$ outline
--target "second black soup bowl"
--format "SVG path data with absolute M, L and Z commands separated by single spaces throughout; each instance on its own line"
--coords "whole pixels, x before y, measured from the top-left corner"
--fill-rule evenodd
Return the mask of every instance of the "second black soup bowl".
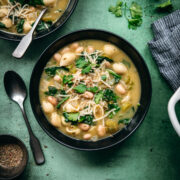
M 122 38 L 112 33 L 100 30 L 93 30 L 82 30 L 74 32 L 60 38 L 51 44 L 42 54 L 40 58 L 35 66 L 31 76 L 30 87 L 30 98 L 31 104 L 34 114 L 40 125 L 47 134 L 59 143 L 74 149 L 90 151 L 95 150 L 100 150 L 104 149 L 109 148 L 123 141 L 134 132 L 144 119 L 149 107 L 151 99 L 152 88 L 150 75 L 146 65 L 142 57 L 132 45 Z M 131 59 L 135 65 L 138 71 L 140 77 L 141 83 L 141 91 L 140 106 L 137 111 L 132 120 L 124 129 L 116 133 L 111 137 L 104 138 L 95 142 L 90 141 L 86 141 L 74 139 L 60 132 L 48 122 L 41 108 L 40 100 L 39 95 L 39 86 L 41 75 L 47 63 L 56 51 L 69 44 L 75 41 L 83 40 L 84 39 L 94 39 L 106 41 L 111 43 L 115 45 L 124 51 Z

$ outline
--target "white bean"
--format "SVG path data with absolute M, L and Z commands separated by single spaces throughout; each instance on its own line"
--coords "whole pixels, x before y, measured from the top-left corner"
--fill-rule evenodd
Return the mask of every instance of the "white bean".
M 123 85 L 119 83 L 118 85 L 117 83 L 117 86 L 115 88 L 118 94 L 124 95 L 126 92 L 126 90 Z
M 119 74 L 125 74 L 127 71 L 127 69 L 125 65 L 121 63 L 114 63 L 112 67 L 115 72 Z
M 67 104 L 65 107 L 66 112 L 77 112 L 77 111 L 71 104 Z
M 75 42 L 71 44 L 70 47 L 71 48 L 75 50 L 76 49 L 79 47 L 79 43 Z
M 53 57 L 56 61 L 57 63 L 61 63 L 60 62 L 62 56 L 58 53 L 55 53 Z
M 78 126 L 81 130 L 86 131 L 88 131 L 90 129 L 90 125 L 84 123 L 80 123 Z
M 106 130 L 105 126 L 101 125 L 99 125 L 97 129 L 98 131 L 98 135 L 102 137 L 103 136 L 106 134 Z
M 64 53 L 70 52 L 70 48 L 68 47 L 66 47 L 62 49 L 61 54 L 66 54 Z
M 61 125 L 61 119 L 59 115 L 55 112 L 54 111 L 51 115 L 51 124 L 56 127 L 60 127 Z
M 88 99 L 92 99 L 94 96 L 92 92 L 86 91 L 82 96 Z
M 48 98 L 47 98 L 49 102 L 53 105 L 57 105 L 57 99 L 56 98 L 52 96 L 48 96 Z
M 87 133 L 89 134 L 85 134 L 83 137 L 83 139 L 88 140 L 92 137 L 91 134 Z
M 110 68 L 111 66 L 110 62 L 106 61 L 104 62 L 106 63 L 104 63 L 107 68 Z
M 76 57 L 74 53 L 68 52 L 69 53 L 65 53 L 62 57 L 60 62 L 60 66 L 66 66 L 72 64 L 75 60 Z
M 84 47 L 81 46 L 79 47 L 75 50 L 75 53 L 80 53 L 84 51 Z
M 55 75 L 53 79 L 58 82 L 61 82 L 61 77 L 59 75 Z
M 54 108 L 52 104 L 46 101 L 43 101 L 42 103 L 42 107 L 45 112 L 48 113 L 52 113 L 54 110 Z
M 105 47 L 103 49 L 105 54 L 109 56 L 110 56 L 114 55 L 117 50 L 117 48 L 113 45 L 108 44 L 103 46 Z
M 87 52 L 90 54 L 92 54 L 94 52 L 94 48 L 92 46 L 88 46 L 87 48 Z
M 44 5 L 47 6 L 53 7 L 56 3 L 56 0 L 43 0 Z

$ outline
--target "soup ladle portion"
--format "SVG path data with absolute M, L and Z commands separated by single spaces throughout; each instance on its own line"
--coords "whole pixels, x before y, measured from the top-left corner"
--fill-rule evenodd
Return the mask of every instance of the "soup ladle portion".
M 19 105 L 23 115 L 30 137 L 30 144 L 33 154 L 36 164 L 39 165 L 43 164 L 45 161 L 44 155 L 39 141 L 34 134 L 32 130 L 26 114 L 24 107 L 24 102 L 27 96 L 27 90 L 24 82 L 20 76 L 16 73 L 13 71 L 7 71 L 4 76 L 4 84 L 6 92 L 10 99 L 17 103 Z

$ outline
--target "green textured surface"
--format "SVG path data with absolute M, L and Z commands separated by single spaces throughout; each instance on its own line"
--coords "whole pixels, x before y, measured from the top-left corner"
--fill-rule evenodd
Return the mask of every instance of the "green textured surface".
M 2 40 L 0 40 L 0 130 L 0 134 L 12 134 L 21 138 L 28 148 L 29 154 L 29 163 L 23 175 L 20 179 L 37 180 L 41 179 L 80 180 L 90 180 L 94 179 L 103 180 L 113 180 L 130 179 L 139 180 L 143 179 L 152 180 L 176 180 L 180 179 L 180 140 L 173 129 L 168 117 L 167 110 L 167 103 L 173 92 L 160 75 L 156 65 L 153 61 L 147 46 L 147 42 L 152 39 L 152 33 L 149 25 L 155 20 L 164 15 L 154 12 L 153 7 L 159 1 L 151 0 L 137 0 L 141 5 L 146 8 L 144 14 L 143 25 L 135 31 L 128 30 L 126 18 L 116 18 L 107 11 L 108 7 L 116 2 L 115 0 L 79 0 L 78 6 L 73 14 L 66 24 L 59 30 L 47 37 L 33 43 L 26 54 L 23 59 L 19 60 L 14 59 L 11 55 L 18 43 Z M 57 38 L 70 32 L 86 28 L 96 28 L 111 31 L 123 37 L 129 41 L 134 45 L 144 58 L 151 73 L 153 88 L 152 102 L 148 113 L 143 123 L 137 131 L 122 144 L 116 148 L 107 151 L 99 152 L 82 152 L 69 149 L 53 141 L 40 127 L 35 119 L 31 109 L 30 103 L 28 98 L 25 104 L 26 109 L 30 122 L 35 133 L 40 140 L 43 147 L 46 160 L 45 164 L 41 166 L 37 166 L 34 161 L 30 150 L 28 133 L 22 116 L 18 106 L 14 103 L 10 101 L 6 95 L 3 85 L 3 79 L 4 73 L 8 70 L 13 70 L 19 73 L 23 78 L 28 88 L 31 74 L 33 68 L 43 50 L 53 41 Z M 173 1 L 175 9 L 180 8 L 180 0 Z M 128 3 L 132 2 L 129 0 Z

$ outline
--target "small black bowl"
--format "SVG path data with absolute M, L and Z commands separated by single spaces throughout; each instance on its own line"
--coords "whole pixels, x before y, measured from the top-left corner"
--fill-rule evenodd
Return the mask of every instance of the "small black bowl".
M 22 141 L 16 137 L 11 135 L 0 135 L 0 145 L 3 144 L 15 144 L 19 145 L 23 152 L 23 157 L 21 162 L 20 165 L 14 168 L 9 168 L 11 169 L 0 167 L 0 180 L 7 180 L 14 179 L 20 176 L 23 172 L 27 165 L 28 159 L 28 152 L 26 147 Z
M 66 22 L 73 12 L 78 2 L 78 0 L 69 0 L 69 3 L 65 11 L 59 19 L 48 29 L 44 31 L 38 33 L 34 35 L 33 40 L 41 38 L 53 32 L 59 28 Z M 0 30 L 0 38 L 8 40 L 16 41 L 20 41 L 24 35 L 12 33 L 6 31 Z
M 121 142 L 133 133 L 140 124 L 145 117 L 150 105 L 151 99 L 152 90 L 151 81 L 150 75 L 146 65 L 142 57 L 132 45 L 123 38 L 109 32 L 104 31 L 100 30 L 94 30 L 90 29 L 88 30 L 82 30 L 71 33 L 59 39 L 54 42 L 43 52 L 32 73 L 30 84 L 30 98 L 31 104 L 34 114 L 40 125 L 47 134 L 55 140 L 60 143 L 66 146 L 74 149 L 90 151 L 95 150 L 100 150 L 104 149 L 109 148 Z M 111 137 L 108 137 L 94 142 L 79 140 L 70 137 L 60 132 L 48 122 L 41 108 L 39 96 L 39 84 L 41 75 L 46 64 L 50 59 L 53 55 L 53 54 L 66 45 L 75 41 L 83 40 L 84 39 L 94 39 L 106 41 L 111 43 L 115 45 L 124 51 L 131 59 L 135 65 L 139 73 L 140 78 L 141 82 L 141 93 L 140 106 L 137 111 L 132 120 L 127 126 L 127 127 L 120 131 L 116 133 Z

